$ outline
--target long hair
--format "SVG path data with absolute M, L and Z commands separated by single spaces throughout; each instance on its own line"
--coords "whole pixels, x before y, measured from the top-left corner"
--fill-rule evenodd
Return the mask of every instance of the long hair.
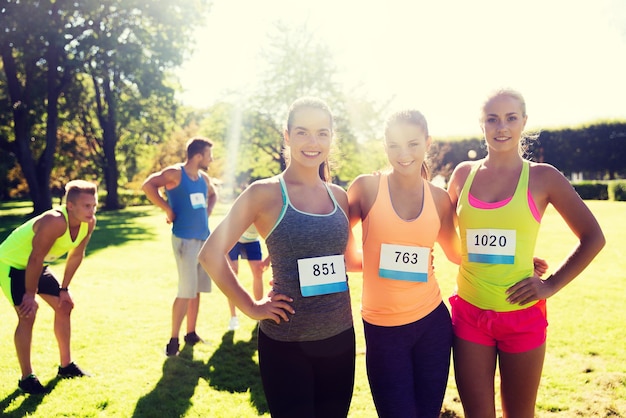
M 406 109 L 395 112 L 388 117 L 385 123 L 385 140 L 387 140 L 390 127 L 399 123 L 407 123 L 421 128 L 425 136 L 429 137 L 427 121 L 424 116 L 420 111 L 412 109 Z M 429 180 L 430 178 L 430 170 L 425 160 L 424 160 L 421 167 L 421 174 L 424 179 Z
M 320 109 L 328 114 L 331 125 L 331 132 L 334 132 L 334 121 L 332 112 L 329 106 L 322 100 L 316 97 L 310 96 L 305 96 L 296 100 L 290 105 L 285 129 L 290 132 L 293 125 L 293 119 L 296 112 L 301 109 L 306 108 Z M 325 182 L 331 182 L 330 162 L 328 158 L 319 165 L 319 177 Z M 288 163 L 289 159 L 288 153 L 284 152 L 285 161 Z
M 484 110 L 487 104 L 493 99 L 500 96 L 506 96 L 514 99 L 518 101 L 520 105 L 523 117 L 527 117 L 525 100 L 522 94 L 516 90 L 508 87 L 506 88 L 501 88 L 494 90 L 490 93 L 487 96 L 482 103 L 480 110 L 479 122 L 484 123 Z M 527 156 L 529 153 L 530 143 L 538 139 L 539 135 L 539 132 L 535 132 L 524 130 L 521 135 L 519 146 L 519 152 L 521 156 Z

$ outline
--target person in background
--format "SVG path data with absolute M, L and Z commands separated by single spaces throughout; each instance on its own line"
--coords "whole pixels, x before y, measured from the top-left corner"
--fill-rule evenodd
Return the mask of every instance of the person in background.
M 500 388 L 503 417 L 533 417 L 545 354 L 547 329 L 546 299 L 554 295 L 583 271 L 605 245 L 605 238 L 595 217 L 564 176 L 551 165 L 531 162 L 522 157 L 521 146 L 527 117 L 525 100 L 519 92 L 503 88 L 488 96 L 481 109 L 480 124 L 487 147 L 487 156 L 480 161 L 460 163 L 455 169 L 449 182 L 448 191 L 457 213 L 462 252 L 461 264 L 457 278 L 456 294 L 450 298 L 455 339 L 453 352 L 456 381 L 466 418 L 484 418 L 495 417 L 494 381 L 495 369 L 499 366 L 501 382 Z M 550 203 L 557 210 L 578 240 L 576 247 L 551 275 L 542 280 L 533 270 L 533 253 L 542 216 Z
M 317 98 L 303 97 L 290 105 L 284 137 L 287 168 L 278 175 L 252 183 L 236 200 L 227 215 L 207 241 L 200 253 L 199 260 L 218 286 L 245 315 L 260 320 L 258 336 L 259 367 L 265 394 L 272 417 L 344 417 L 348 414 L 354 386 L 355 356 L 355 337 L 344 255 L 349 237 L 348 200 L 345 190 L 331 183 L 327 162 L 334 132 L 332 112 L 324 102 Z M 225 257 L 251 223 L 255 226 L 267 245 L 272 267 L 272 290 L 267 298 L 257 301 L 241 286 Z
M 65 197 L 66 204 L 57 209 L 47 211 L 31 219 L 14 230 L 0 245 L 0 285 L 6 297 L 15 308 L 18 318 L 14 341 L 22 375 L 17 385 L 23 392 L 31 394 L 44 394 L 46 390 L 34 373 L 31 361 L 32 336 L 38 305 L 35 297 L 37 293 L 54 311 L 54 330 L 60 354 L 60 365 L 58 369 L 58 378 L 71 378 L 89 375 L 72 361 L 70 342 L 71 338 L 71 324 L 70 315 L 75 304 L 68 288 L 85 255 L 85 250 L 96 225 L 97 193 L 97 185 L 83 180 L 74 180 L 67 183 Z M 60 282 L 47 265 L 67 253 L 67 258 L 63 277 Z
M 247 259 L 253 278 L 253 294 L 256 301 L 263 299 L 263 274 L 269 263 L 269 256 L 263 261 L 261 246 L 258 232 L 253 224 L 242 234 L 238 241 L 230 251 L 228 255 L 231 267 L 237 276 L 239 269 L 238 258 Z M 239 328 L 239 321 L 234 303 L 229 299 L 230 320 L 228 329 L 233 331 Z
M 443 301 L 432 263 L 431 252 L 436 241 L 441 246 L 448 259 L 456 264 L 460 264 L 460 245 L 453 221 L 454 209 L 445 190 L 428 182 L 428 170 L 425 160 L 431 141 L 425 117 L 418 110 L 404 110 L 392 114 L 386 122 L 384 147 L 391 167 L 387 172 L 358 176 L 348 189 L 351 227 L 361 221 L 363 244 L 362 264 L 363 278 L 362 315 L 365 333 L 367 374 L 375 406 L 379 417 L 439 417 L 447 384 L 453 335 L 449 311 Z M 350 270 L 356 270 L 361 266 L 357 257 L 355 269 L 351 258 L 348 262 Z M 353 258 L 355 253 L 351 245 L 349 253 Z
M 175 164 L 150 175 L 144 182 L 142 188 L 148 198 L 151 202 L 166 212 L 166 222 L 172 224 L 172 244 L 178 270 L 178 291 L 172 307 L 171 337 L 165 349 L 166 356 L 176 356 L 180 350 L 179 335 L 183 320 L 186 316 L 187 333 L 184 338 L 185 342 L 192 345 L 203 341 L 196 332 L 196 328 L 200 301 L 200 292 L 211 292 L 211 280 L 199 263 L 197 257 L 201 247 L 210 233 L 208 219 L 217 201 L 217 192 L 206 171 L 213 160 L 212 151 L 213 142 L 206 138 L 196 136 L 188 141 L 186 147 L 187 157 L 184 163 Z M 164 189 L 167 199 L 160 195 L 160 189 Z

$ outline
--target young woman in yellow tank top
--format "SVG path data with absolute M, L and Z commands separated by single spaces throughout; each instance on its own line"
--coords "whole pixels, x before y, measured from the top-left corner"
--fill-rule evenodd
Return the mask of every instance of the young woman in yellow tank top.
M 544 360 L 547 323 L 545 301 L 565 286 L 584 270 L 606 243 L 596 219 L 563 175 L 551 165 L 529 162 L 521 157 L 520 146 L 527 117 L 524 99 L 517 91 L 499 90 L 488 97 L 481 110 L 480 123 L 485 138 L 488 154 L 482 161 L 461 163 L 454 171 L 448 185 L 448 193 L 457 210 L 462 247 L 462 259 L 458 277 L 457 294 L 451 298 L 452 320 L 455 335 L 454 350 L 455 376 L 466 418 L 495 418 L 494 382 L 496 363 L 500 370 L 503 417 L 533 417 L 536 398 Z M 532 256 L 540 220 L 548 204 L 552 204 L 580 241 L 567 259 L 545 280 L 534 274 Z

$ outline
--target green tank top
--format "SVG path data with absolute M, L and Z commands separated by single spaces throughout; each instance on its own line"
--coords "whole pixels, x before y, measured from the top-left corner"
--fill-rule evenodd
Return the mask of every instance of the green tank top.
M 528 203 L 529 162 L 524 160 L 521 174 L 513 197 L 505 204 L 499 207 L 486 209 L 474 207 L 469 201 L 469 192 L 480 163 L 473 166 L 462 190 L 457 207 L 462 248 L 462 260 L 457 279 L 457 293 L 464 300 L 482 309 L 502 312 L 519 310 L 531 306 L 534 302 L 524 305 L 511 304 L 506 301 L 506 289 L 523 279 L 532 276 L 534 270 L 533 257 L 540 224 L 534 217 Z
M 45 258 L 43 263 L 48 263 L 52 262 L 65 254 L 70 250 L 78 246 L 88 234 L 88 224 L 84 222 L 81 223 L 76 239 L 72 240 L 70 235 L 67 209 L 64 205 L 59 208 L 48 211 L 31 219 L 14 230 L 0 246 L 0 262 L 21 270 L 25 270 L 32 250 L 32 242 L 34 235 L 33 226 L 35 222 L 51 211 L 57 211 L 62 213 L 66 221 L 67 225 L 65 233 L 55 241 Z

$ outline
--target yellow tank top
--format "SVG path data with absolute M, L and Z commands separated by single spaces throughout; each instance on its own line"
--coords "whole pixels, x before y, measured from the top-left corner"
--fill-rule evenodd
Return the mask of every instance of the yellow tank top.
M 469 191 L 476 173 L 481 164 L 474 164 L 461 192 L 457 207 L 460 237 L 462 246 L 462 260 L 457 279 L 457 293 L 464 300 L 482 309 L 502 312 L 520 310 L 532 305 L 536 302 L 525 305 L 514 305 L 507 302 L 505 292 L 509 287 L 533 274 L 533 256 L 540 224 L 533 215 L 528 203 L 529 162 L 524 160 L 521 174 L 513 197 L 503 206 L 486 209 L 474 207 L 469 202 Z
M 388 186 L 388 175 L 381 175 L 377 197 L 363 224 L 363 277 L 362 318 L 369 323 L 381 326 L 398 326 L 414 322 L 424 317 L 434 310 L 442 301 L 439 287 L 434 274 L 430 254 L 439 232 L 440 222 L 428 182 L 424 181 L 424 194 L 422 211 L 416 220 L 407 221 L 399 217 L 393 208 Z
M 79 245 L 87 235 L 88 231 L 88 224 L 84 222 L 81 223 L 76 239 L 72 240 L 70 234 L 67 207 L 64 205 L 57 209 L 53 209 L 31 219 L 13 231 L 0 246 L 0 261 L 15 268 L 25 270 L 32 250 L 32 242 L 34 235 L 33 227 L 34 223 L 46 214 L 52 211 L 57 211 L 62 213 L 66 221 L 67 225 L 66 231 L 61 237 L 57 238 L 48 252 L 45 257 L 44 263 L 51 263 L 68 252 Z

